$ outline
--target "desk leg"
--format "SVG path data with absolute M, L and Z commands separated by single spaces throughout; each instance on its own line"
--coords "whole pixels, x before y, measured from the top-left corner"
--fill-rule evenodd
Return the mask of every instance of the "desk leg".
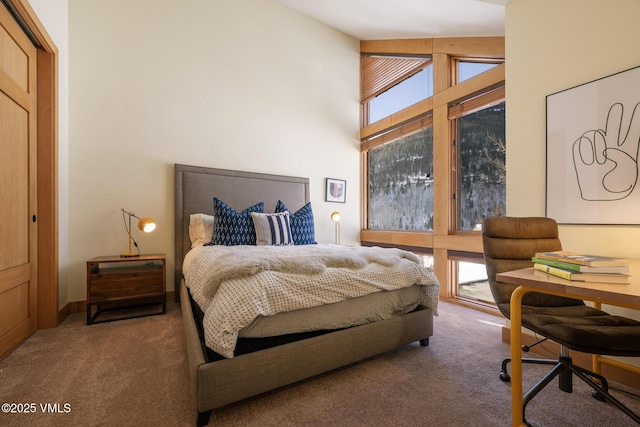
M 601 370 L 600 355 L 593 354 L 592 357 L 592 371 L 596 373 L 601 375 Z M 601 309 L 601 303 L 599 302 L 593 302 L 593 307 L 599 310 Z M 595 380 L 598 382 L 600 381 Z
M 511 368 L 512 416 L 512 427 L 518 427 L 523 425 L 523 404 L 521 347 L 522 343 L 521 330 L 522 326 L 521 319 L 521 308 L 522 298 L 529 290 L 520 286 L 512 293 L 510 301 L 510 316 L 511 328 L 510 332 Z

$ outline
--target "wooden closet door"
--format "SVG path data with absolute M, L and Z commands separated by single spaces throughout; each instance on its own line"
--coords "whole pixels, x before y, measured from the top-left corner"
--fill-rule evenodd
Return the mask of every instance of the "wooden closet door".
M 37 329 L 37 230 L 36 223 L 37 205 L 37 163 L 36 114 L 37 108 L 36 85 L 36 50 L 4 6 L 0 4 L 0 358 L 12 350 Z

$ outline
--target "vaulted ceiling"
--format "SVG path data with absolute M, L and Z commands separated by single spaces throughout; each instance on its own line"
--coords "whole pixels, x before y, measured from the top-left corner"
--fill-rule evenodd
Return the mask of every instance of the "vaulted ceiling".
M 511 0 L 277 0 L 278 2 L 361 40 L 416 38 L 496 36 L 504 36 L 504 16 L 505 6 Z

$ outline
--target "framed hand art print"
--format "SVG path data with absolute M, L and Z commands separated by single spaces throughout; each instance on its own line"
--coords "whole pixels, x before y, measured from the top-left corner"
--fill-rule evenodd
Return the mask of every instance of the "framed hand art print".
M 346 181 L 344 180 L 330 178 L 326 178 L 326 195 L 325 200 L 329 202 L 346 203 Z
M 640 101 L 640 66 L 546 96 L 546 107 L 547 132 L 546 139 L 546 216 L 565 224 L 640 224 L 640 189 L 638 185 L 638 150 L 640 142 Z

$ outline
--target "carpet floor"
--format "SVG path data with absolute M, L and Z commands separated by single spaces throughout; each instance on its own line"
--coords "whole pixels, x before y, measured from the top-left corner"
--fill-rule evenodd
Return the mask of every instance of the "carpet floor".
M 353 365 L 216 410 L 211 417 L 210 426 L 461 426 L 510 426 L 510 386 L 498 378 L 500 362 L 509 352 L 509 346 L 500 341 L 503 318 L 442 301 L 434 326 L 435 332 L 427 348 L 415 343 Z M 194 426 L 196 421 L 195 401 L 190 390 L 180 308 L 177 304 L 168 303 L 168 314 L 86 326 L 84 314 L 71 315 L 58 328 L 38 331 L 0 363 L 0 402 L 20 413 L 0 412 L 0 426 Z M 589 387 L 576 379 L 572 394 L 559 391 L 555 381 L 547 387 L 532 401 L 527 410 L 527 420 L 535 427 L 635 426 L 634 422 L 611 405 L 591 399 Z M 613 383 L 615 395 L 636 412 L 640 411 L 639 391 Z M 528 365 L 524 367 L 525 388 L 534 384 L 549 368 Z

